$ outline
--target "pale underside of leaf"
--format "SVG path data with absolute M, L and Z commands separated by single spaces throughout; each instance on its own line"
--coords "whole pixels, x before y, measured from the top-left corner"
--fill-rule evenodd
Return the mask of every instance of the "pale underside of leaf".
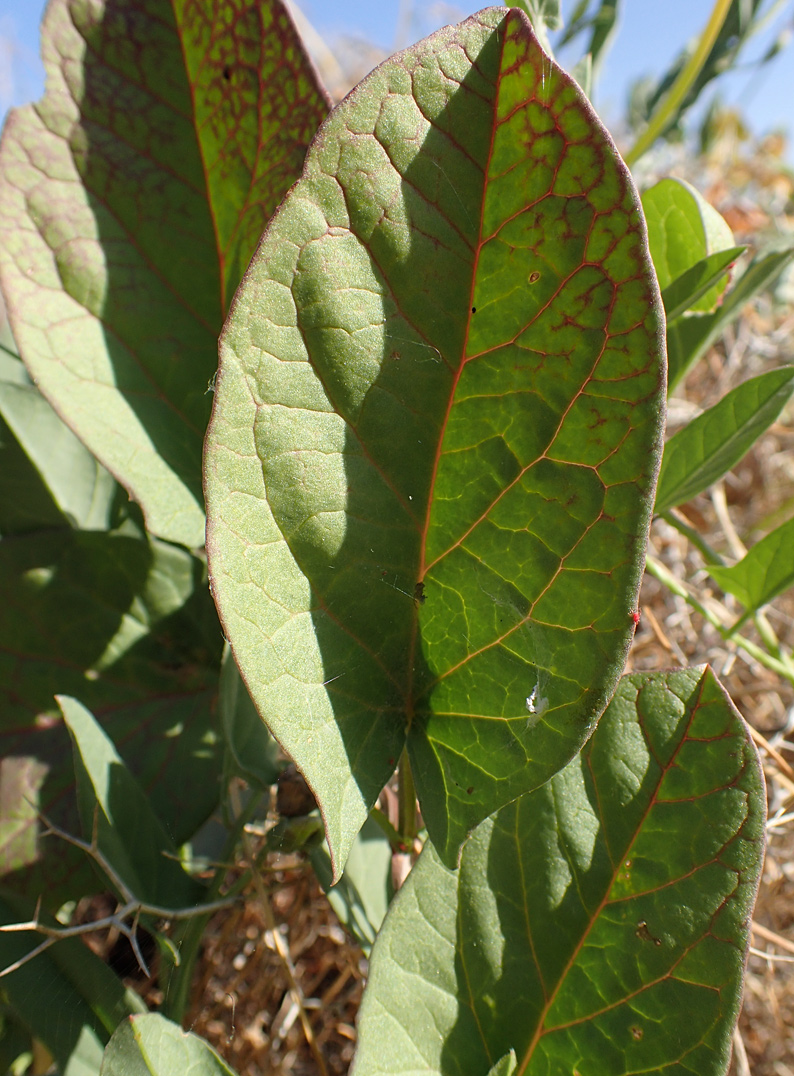
M 659 448 L 663 383 L 662 317 L 635 190 L 608 137 L 574 84 L 541 52 L 522 13 L 493 8 L 437 34 L 376 69 L 327 120 L 309 153 L 305 173 L 271 223 L 227 321 L 206 460 L 210 565 L 216 602 L 243 676 L 265 720 L 307 777 L 321 804 L 337 871 L 373 800 L 392 771 L 406 736 L 425 820 L 446 861 L 453 862 L 468 830 L 500 804 L 548 779 L 589 734 L 619 675 L 629 642 Z
M 299 171 L 307 144 L 327 110 L 326 100 L 280 0 L 231 6 L 207 0 L 105 0 L 91 4 L 52 0 L 41 31 L 48 92 L 38 104 L 13 111 L 7 122 L 0 151 L 0 276 L 14 336 L 34 380 L 65 422 L 140 504 L 151 533 L 195 548 L 205 541 L 200 458 L 217 360 L 216 341 L 229 301 L 268 218 Z

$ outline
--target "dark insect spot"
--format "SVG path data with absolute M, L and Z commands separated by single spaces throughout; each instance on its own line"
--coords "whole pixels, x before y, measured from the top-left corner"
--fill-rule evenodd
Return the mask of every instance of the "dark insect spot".
M 473 792 L 474 791 L 473 786 L 469 786 L 466 791 L 468 795 L 471 795 Z
M 528 279 L 530 284 L 536 283 L 540 278 L 540 272 L 535 271 L 530 274 Z
M 230 66 L 225 65 L 222 72 L 224 80 L 229 81 L 231 80 L 231 74 L 232 72 Z
M 643 1037 L 644 1033 L 642 1028 L 638 1026 L 632 1026 L 630 1030 L 632 1036 L 636 1041 L 640 1041 Z
M 415 586 L 414 595 L 414 600 L 419 604 L 424 604 L 426 600 L 425 590 L 425 586 L 423 582 L 417 582 Z
M 646 921 L 644 919 L 638 923 L 635 933 L 640 940 L 652 942 L 656 946 L 661 946 L 661 940 L 653 936 L 649 929 Z
M 472 314 L 475 314 L 476 312 L 476 307 L 472 307 L 471 310 Z

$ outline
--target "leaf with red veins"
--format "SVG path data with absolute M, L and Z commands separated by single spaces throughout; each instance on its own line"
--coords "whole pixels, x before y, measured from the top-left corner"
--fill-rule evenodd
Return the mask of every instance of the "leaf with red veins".
M 665 376 L 663 317 L 637 192 L 612 142 L 575 83 L 544 55 L 521 11 L 492 7 L 384 62 L 327 118 L 308 154 L 304 173 L 272 220 L 237 298 L 222 336 L 220 372 L 207 449 L 208 549 L 215 596 L 236 660 L 264 719 L 306 776 L 323 811 L 336 871 L 407 740 L 423 818 L 444 862 L 455 863 L 468 831 L 498 807 L 548 780 L 584 744 L 615 687 L 630 643 L 660 449 Z

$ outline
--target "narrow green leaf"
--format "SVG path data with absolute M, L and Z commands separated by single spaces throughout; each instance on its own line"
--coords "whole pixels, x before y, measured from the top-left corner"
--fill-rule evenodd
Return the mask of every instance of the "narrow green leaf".
M 119 1026 L 107 1047 L 100 1072 L 102 1076 L 175 1076 L 182 1073 L 191 1076 L 235 1076 L 234 1072 L 204 1040 L 180 1027 L 158 1014 L 151 1013 L 132 1017 Z
M 116 483 L 110 474 L 97 461 L 59 417 L 35 387 L 15 384 L 0 379 L 0 414 L 40 476 L 58 509 L 74 526 L 86 530 L 105 530 L 110 526 L 112 505 L 116 492 Z
M 126 534 L 83 533 L 65 529 L 0 541 L 0 715 L 0 778 L 4 791 L 0 808 L 0 877 L 15 871 L 15 887 L 35 898 L 42 894 L 48 907 L 84 893 L 96 880 L 80 854 L 52 838 L 42 840 L 39 810 L 69 832 L 79 833 L 69 739 L 52 696 L 59 693 L 79 697 L 95 713 L 145 790 L 150 803 L 177 845 L 188 839 L 212 811 L 218 800 L 221 757 L 216 730 L 217 674 L 222 642 L 218 622 L 205 586 L 198 585 L 202 565 L 186 553 L 166 546 L 164 560 L 152 552 L 154 544 Z M 181 557 L 192 562 L 194 592 L 180 608 L 158 620 L 158 615 L 174 605 L 184 581 Z M 176 578 L 157 575 L 178 553 Z M 144 615 L 155 627 L 146 635 Z
M 179 861 L 176 848 L 149 804 L 147 797 L 127 768 L 114 746 L 91 713 L 76 699 L 60 696 L 57 700 L 73 740 L 77 795 L 84 836 L 87 841 L 96 840 L 99 851 L 138 900 L 163 907 L 180 908 L 199 903 L 203 889 L 184 871 Z
M 731 290 L 725 295 L 723 303 L 712 314 L 691 314 L 679 317 L 667 325 L 668 374 L 668 389 L 671 393 L 696 362 L 719 337 L 726 327 L 738 318 L 747 303 L 770 286 L 794 257 L 794 246 L 756 256 Z
M 747 609 L 742 621 L 794 584 L 794 519 L 791 519 L 768 534 L 751 548 L 742 560 L 732 566 L 709 565 L 707 569 L 723 590 L 736 596 Z
M 476 829 L 465 847 L 459 872 L 446 868 L 429 844 L 393 903 L 373 951 L 359 1022 L 359 1045 L 352 1076 L 487 1072 L 495 1060 L 514 1048 L 520 1073 L 530 1076 L 592 1071 L 617 1076 L 641 1073 L 725 1076 L 739 1006 L 749 926 L 764 849 L 765 800 L 762 773 L 748 730 L 710 669 L 626 676 L 589 743 L 550 783 L 504 808 Z
M 228 644 L 224 650 L 220 677 L 219 700 L 219 715 L 225 741 L 234 769 L 254 787 L 264 790 L 274 784 L 281 769 L 278 757 L 278 746 L 261 720 L 239 672 Z
M 659 450 L 664 377 L 661 304 L 649 261 L 638 197 L 614 147 L 578 87 L 542 53 L 522 12 L 493 8 L 436 34 L 380 66 L 332 113 L 310 150 L 303 176 L 272 220 L 227 321 L 206 460 L 209 571 L 224 627 L 257 708 L 307 778 L 321 805 L 337 877 L 349 848 L 407 740 L 424 820 L 445 861 L 454 863 L 467 832 L 500 804 L 543 782 L 571 757 L 592 730 L 618 679 L 629 643 Z
M 332 859 L 326 842 L 309 852 L 312 865 L 335 913 L 340 921 L 358 942 L 364 952 L 368 956 L 385 916 L 394 893 L 392 878 L 392 847 L 381 826 L 371 816 L 365 823 L 353 844 L 340 880 L 333 885 Z
M 711 287 L 729 272 L 736 260 L 744 251 L 745 247 L 732 247 L 705 257 L 675 279 L 663 289 L 662 295 L 666 316 L 670 321 L 693 308 L 698 300 L 708 292 Z
M 109 967 L 77 938 L 63 940 L 1 980 L 4 995 L 13 1012 L 34 1037 L 41 1040 L 55 1057 L 60 1072 L 80 1076 L 98 1073 L 104 1047 L 118 1023 L 129 1015 L 145 1011 L 144 1003 L 133 991 L 127 990 Z M 33 932 L 0 933 L 0 970 L 22 958 L 42 941 L 42 936 Z M 30 922 L 35 910 L 33 904 L 25 905 L 17 895 L 3 891 L 0 901 L 0 923 Z M 41 914 L 41 921 L 51 926 L 57 925 L 53 919 Z
M 735 248 L 732 232 L 720 214 L 685 180 L 665 178 L 643 193 L 642 202 L 648 227 L 649 246 L 655 269 L 663 292 L 669 285 L 710 255 Z M 727 280 L 708 290 L 693 306 L 694 310 L 709 311 L 713 309 L 725 288 Z
M 11 112 L 0 147 L 0 278 L 15 339 L 34 379 L 68 425 L 142 506 L 151 533 L 191 546 L 203 545 L 204 525 L 200 453 L 212 397 L 206 392 L 217 365 L 216 339 L 230 300 L 269 216 L 299 173 L 305 149 L 328 105 L 281 0 L 246 0 L 241 4 L 203 0 L 164 5 L 156 0 L 52 0 L 41 31 L 48 92 L 40 103 Z
M 794 391 L 794 367 L 787 367 L 762 374 L 743 383 L 677 433 L 666 443 L 657 487 L 655 511 L 660 513 L 688 501 L 714 483 L 737 464 L 760 436 L 777 418 Z

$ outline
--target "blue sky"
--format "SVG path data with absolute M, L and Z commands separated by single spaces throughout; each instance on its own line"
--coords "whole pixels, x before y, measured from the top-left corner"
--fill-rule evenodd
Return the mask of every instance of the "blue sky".
M 703 29 L 712 8 L 711 0 L 623 0 L 621 25 L 593 98 L 607 124 L 614 124 L 621 118 L 629 84 L 639 76 L 663 72 L 685 41 Z M 443 24 L 458 20 L 477 8 L 464 8 L 458 0 L 300 0 L 301 9 L 330 45 L 341 34 L 364 36 L 388 51 L 408 44 Z M 0 110 L 39 97 L 43 86 L 43 74 L 38 51 L 38 25 L 44 6 L 43 0 L 0 0 Z M 741 108 L 755 133 L 781 129 L 791 130 L 794 110 L 794 47 L 781 55 L 759 73 L 748 66 L 720 82 L 720 92 L 727 103 Z M 766 33 L 750 44 L 745 61 L 763 53 L 771 38 L 785 25 L 794 26 L 794 0 L 787 0 Z M 563 15 L 574 8 L 574 0 L 563 0 Z M 794 161 L 794 146 L 789 145 L 789 160 Z M 563 57 L 573 62 L 579 56 Z

